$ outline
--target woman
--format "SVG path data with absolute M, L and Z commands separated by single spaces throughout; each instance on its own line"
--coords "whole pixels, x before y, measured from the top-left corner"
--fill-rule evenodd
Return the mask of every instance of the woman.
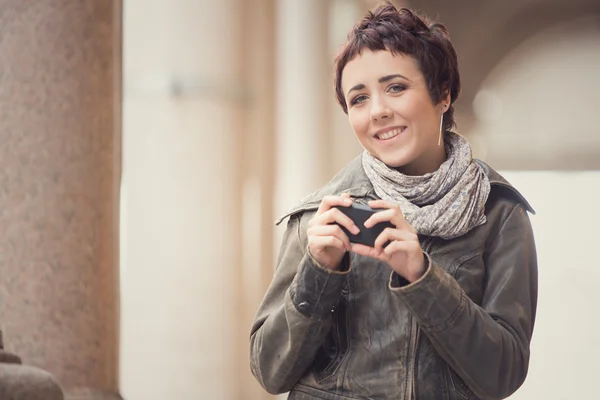
M 276 273 L 257 314 L 251 333 L 251 365 L 254 376 L 269 393 L 291 392 L 288 399 L 500 399 L 511 395 L 523 382 L 527 374 L 537 298 L 537 266 L 535 245 L 527 211 L 533 212 L 524 198 L 503 178 L 484 163 L 472 159 L 468 141 L 453 132 L 453 104 L 458 97 L 460 85 L 456 55 L 443 24 L 429 24 L 409 10 L 386 4 L 374 10 L 355 26 L 336 61 L 335 85 L 337 98 L 365 152 L 346 167 L 323 188 L 306 198 L 291 213 L 279 256 Z M 342 227 L 354 234 L 386 220 L 394 225 L 381 233 L 372 247 L 350 242 Z M 357 226 L 338 207 L 348 207 L 354 201 L 382 210 L 374 214 L 363 226 Z

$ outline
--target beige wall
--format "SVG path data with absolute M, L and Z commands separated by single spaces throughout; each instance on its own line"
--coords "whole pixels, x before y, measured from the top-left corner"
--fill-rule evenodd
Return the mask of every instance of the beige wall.
M 600 31 L 595 17 L 589 17 L 554 26 L 532 37 L 508 55 L 486 79 L 474 104 L 475 114 L 478 119 L 469 135 L 479 156 L 501 168 L 517 170 L 523 165 L 537 165 L 538 169 L 562 170 L 575 169 L 589 157 L 600 158 L 600 137 L 597 126 L 597 95 L 600 91 Z M 538 250 L 539 264 L 539 298 L 537 322 L 532 343 L 530 373 L 523 387 L 511 399 L 591 399 L 597 397 L 595 382 L 596 363 L 600 356 L 600 336 L 596 334 L 600 326 L 595 317 L 600 299 L 596 284 L 600 279 L 600 272 L 594 251 L 597 246 L 600 212 L 597 206 L 600 193 L 600 173 L 596 171 L 552 172 L 505 171 L 504 175 L 521 190 L 538 212 L 532 218 Z
M 599 236 L 597 226 L 600 221 L 600 211 L 597 199 L 600 194 L 600 172 L 596 171 L 563 173 L 546 171 L 530 172 L 507 171 L 503 173 L 529 200 L 538 214 L 531 217 L 538 251 L 539 275 L 539 291 L 537 319 L 531 349 L 531 359 L 529 375 L 523 387 L 510 398 L 516 400 L 542 399 L 547 400 L 578 399 L 595 399 L 597 395 L 597 363 L 600 358 L 600 325 L 596 317 L 600 296 L 597 285 L 600 280 L 600 271 L 595 253 Z
M 507 169 L 520 169 L 524 168 L 562 170 L 579 169 L 583 166 L 593 164 L 589 159 L 597 159 L 600 152 L 600 136 L 598 132 L 598 106 L 597 95 L 600 90 L 600 30 L 597 15 L 557 24 L 537 34 L 527 40 L 505 57 L 485 80 L 473 104 L 476 120 L 472 129 L 465 133 L 474 141 L 478 155 L 500 168 Z

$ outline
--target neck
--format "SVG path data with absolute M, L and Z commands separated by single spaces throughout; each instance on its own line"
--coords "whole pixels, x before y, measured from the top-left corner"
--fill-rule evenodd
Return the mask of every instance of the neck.
M 420 176 L 437 171 L 442 164 L 447 158 L 446 150 L 444 145 L 436 146 L 435 151 L 431 151 L 428 155 L 419 158 L 408 164 L 395 168 L 399 172 L 408 176 Z

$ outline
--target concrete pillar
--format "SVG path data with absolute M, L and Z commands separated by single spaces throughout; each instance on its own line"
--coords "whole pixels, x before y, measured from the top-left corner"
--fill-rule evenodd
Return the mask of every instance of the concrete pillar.
M 331 80 L 332 74 L 332 62 L 329 51 L 328 18 L 329 2 L 320 0 L 277 0 L 277 85 L 275 114 L 276 118 L 277 149 L 276 202 L 275 211 L 278 216 L 291 207 L 301 199 L 327 181 L 331 174 L 331 139 L 329 131 L 329 99 L 334 96 Z
M 329 2 L 318 0 L 277 0 L 276 27 L 276 86 L 275 105 L 276 159 L 273 215 L 273 220 L 280 216 L 313 191 L 317 189 L 330 178 L 332 161 L 330 150 L 332 141 L 329 120 L 331 99 L 334 95 L 332 89 L 332 63 L 329 51 Z M 285 225 L 283 224 L 274 230 L 272 259 L 276 259 Z M 284 399 L 287 395 L 280 395 L 277 399 Z M 269 274 L 273 275 L 273 263 Z
M 248 400 L 269 399 L 273 397 L 265 392 L 252 375 L 249 366 L 249 331 L 260 302 L 272 279 L 274 262 L 272 245 L 274 228 L 273 220 L 274 188 L 276 151 L 275 118 L 275 24 L 276 0 L 245 0 L 243 4 L 245 17 L 243 23 L 244 38 L 243 47 L 244 82 L 248 85 L 248 97 L 244 107 L 243 128 L 243 151 L 241 155 L 242 169 L 241 223 L 242 237 L 241 277 L 239 290 L 240 296 L 240 318 L 241 326 L 239 332 L 238 369 L 240 373 L 240 386 L 243 390 L 239 397 Z
M 121 388 L 126 400 L 203 399 L 244 399 L 238 362 L 248 365 L 247 352 L 241 353 L 239 337 L 250 329 L 241 325 L 240 294 L 242 236 L 241 187 L 243 145 L 245 130 L 241 123 L 247 93 L 246 82 L 242 79 L 243 9 L 239 0 L 206 1 L 131 1 L 124 3 L 124 100 L 122 232 Z
M 118 206 L 120 131 L 120 1 L 68 1 L 0 0 L 0 158 L 2 165 L 0 172 L 0 322 L 7 349 L 20 355 L 25 363 L 52 372 L 64 387 L 68 398 L 89 399 L 119 399 L 117 378 Z
M 330 154 L 328 155 L 330 159 L 331 174 L 338 172 L 354 158 L 361 153 L 363 149 L 356 137 L 349 123 L 348 116 L 344 113 L 336 99 L 332 77 L 331 82 L 327 87 L 328 93 L 326 97 L 329 104 L 329 110 L 331 117 L 331 127 L 330 131 L 332 141 Z M 352 1 L 344 0 L 331 0 L 331 19 L 329 45 L 329 55 L 330 65 L 329 76 L 333 76 L 333 62 L 336 56 L 347 41 L 347 35 L 359 19 L 362 18 L 368 9 L 366 5 L 357 0 Z

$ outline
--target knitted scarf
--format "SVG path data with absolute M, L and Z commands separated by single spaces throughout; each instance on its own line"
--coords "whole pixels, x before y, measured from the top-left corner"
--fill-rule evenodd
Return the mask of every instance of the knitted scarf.
M 490 182 L 482 169 L 472 158 L 471 147 L 465 138 L 453 132 L 447 132 L 445 139 L 447 159 L 437 171 L 420 176 L 407 176 L 391 168 L 365 151 L 362 157 L 362 165 L 378 196 L 385 200 L 398 204 L 407 220 L 420 234 L 448 239 L 456 238 L 465 234 L 475 227 L 483 224 L 487 221 L 483 210 L 490 191 Z

